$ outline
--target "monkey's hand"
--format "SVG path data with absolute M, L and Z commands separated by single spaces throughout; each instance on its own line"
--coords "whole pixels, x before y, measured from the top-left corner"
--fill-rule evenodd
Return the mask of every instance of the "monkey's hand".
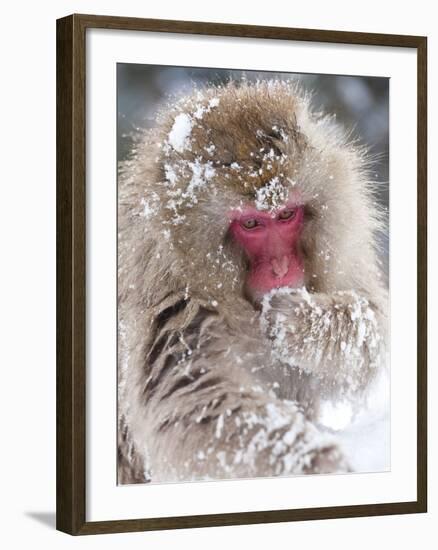
M 310 294 L 304 289 L 289 289 L 285 288 L 276 290 L 265 296 L 262 305 L 262 326 L 272 342 L 272 348 L 275 358 L 284 364 L 299 368 L 324 380 L 331 386 L 336 386 L 344 392 L 356 393 L 367 386 L 378 370 L 384 356 L 384 329 L 378 310 L 364 297 L 353 291 L 340 291 L 329 294 Z

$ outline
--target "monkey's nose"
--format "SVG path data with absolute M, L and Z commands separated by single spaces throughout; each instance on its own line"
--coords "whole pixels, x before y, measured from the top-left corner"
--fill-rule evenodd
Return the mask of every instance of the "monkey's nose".
M 285 276 L 288 271 L 289 267 L 289 259 L 287 256 L 283 256 L 281 259 L 275 258 L 271 259 L 271 264 L 274 275 L 278 278 L 281 278 Z

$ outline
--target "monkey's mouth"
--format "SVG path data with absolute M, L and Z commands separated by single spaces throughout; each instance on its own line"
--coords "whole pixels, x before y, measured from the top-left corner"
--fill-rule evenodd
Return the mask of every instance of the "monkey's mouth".
M 271 259 L 271 264 L 273 276 L 277 278 L 281 279 L 289 272 L 290 261 L 288 256 L 284 255 L 281 259 L 275 258 Z
M 284 257 L 276 258 L 250 266 L 250 270 L 248 275 L 247 284 L 249 288 L 259 293 L 266 293 L 276 288 L 287 287 L 295 288 L 303 286 L 304 280 L 304 269 L 302 263 L 298 258 L 294 257 L 282 256 Z

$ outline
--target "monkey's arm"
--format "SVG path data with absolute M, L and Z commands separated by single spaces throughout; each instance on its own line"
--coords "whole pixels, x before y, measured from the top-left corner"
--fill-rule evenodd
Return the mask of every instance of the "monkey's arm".
M 149 430 L 148 443 L 152 481 L 179 481 L 317 473 L 347 472 L 348 466 L 333 437 L 319 432 L 304 416 L 295 404 L 274 399 L 268 400 L 245 385 L 237 391 L 224 377 L 211 389 L 210 395 L 199 393 L 195 402 L 183 395 L 175 396 L 173 403 L 174 411 Z
M 234 336 L 214 314 L 201 308 L 196 314 L 186 314 L 191 306 L 189 302 L 162 326 L 148 357 L 153 359 L 146 381 L 135 385 L 138 392 L 134 400 L 139 406 L 132 407 L 129 421 L 137 450 L 147 449 L 153 481 L 172 481 L 196 479 L 244 477 L 343 471 L 347 471 L 348 467 L 332 437 L 320 433 L 304 416 L 294 403 L 280 400 L 256 383 L 251 373 L 252 368 L 260 366 L 266 356 L 265 343 L 247 339 L 241 334 Z M 159 358 L 154 352 L 157 345 L 160 350 Z M 182 328 L 174 330 L 175 324 Z
M 274 356 L 283 363 L 300 368 L 325 380 L 329 386 L 336 386 L 344 392 L 353 394 L 365 388 L 376 374 L 384 356 L 385 327 L 379 308 L 364 297 L 353 291 L 341 291 L 330 294 L 310 294 L 304 290 L 279 289 L 266 296 L 263 301 L 262 324 L 272 342 Z

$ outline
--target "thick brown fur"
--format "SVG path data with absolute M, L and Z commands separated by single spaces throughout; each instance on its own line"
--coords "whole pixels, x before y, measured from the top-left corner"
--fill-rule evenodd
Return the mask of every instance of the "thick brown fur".
M 349 140 L 342 128 L 330 117 L 313 114 L 309 97 L 289 82 L 263 81 L 254 84 L 236 83 L 200 90 L 161 111 L 155 128 L 143 136 L 131 158 L 121 165 L 119 181 L 119 450 L 119 482 L 165 481 L 345 471 L 349 468 L 335 440 L 315 427 L 320 399 L 346 397 L 357 402 L 385 361 L 386 293 L 377 261 L 376 232 L 382 227 L 382 217 L 376 205 L 368 175 L 369 164 L 365 150 Z M 305 264 L 304 289 L 279 289 L 257 302 L 247 296 L 245 286 L 247 262 L 228 235 L 229 211 L 250 204 L 266 210 L 277 207 L 292 193 L 305 207 L 305 224 L 300 246 Z

